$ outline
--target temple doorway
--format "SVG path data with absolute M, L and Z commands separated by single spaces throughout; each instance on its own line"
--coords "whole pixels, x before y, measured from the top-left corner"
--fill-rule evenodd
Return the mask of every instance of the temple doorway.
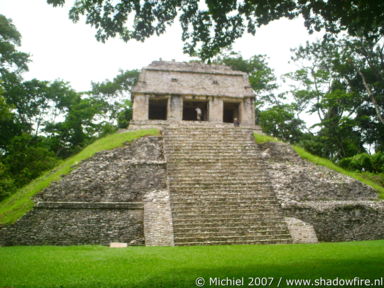
M 197 121 L 197 113 L 196 108 L 199 108 L 201 112 L 201 121 L 208 121 L 208 102 L 206 101 L 202 101 L 184 100 L 183 103 L 183 120 L 192 121 Z
M 237 118 L 240 122 L 239 115 L 239 103 L 228 102 L 224 102 L 223 109 L 223 122 L 228 123 L 234 123 L 234 119 Z
M 167 109 L 168 99 L 149 99 L 149 104 L 148 119 L 151 120 L 167 120 Z

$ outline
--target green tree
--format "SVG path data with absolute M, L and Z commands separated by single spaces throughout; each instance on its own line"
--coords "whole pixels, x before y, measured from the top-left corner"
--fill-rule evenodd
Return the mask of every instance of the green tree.
M 125 72 L 115 78 L 113 84 L 109 83 L 95 84 L 94 89 L 98 93 L 79 93 L 74 90 L 64 81 L 42 81 L 35 79 L 24 81 L 21 74 L 28 69 L 27 64 L 29 60 L 28 55 L 17 50 L 20 44 L 21 36 L 10 20 L 0 14 L 0 157 L 0 200 L 10 195 L 18 188 L 26 184 L 40 175 L 46 170 L 51 168 L 57 163 L 58 159 L 67 157 L 78 151 L 97 138 L 115 130 L 115 126 L 110 119 L 105 118 L 105 115 L 113 115 L 123 123 L 129 116 L 129 105 L 116 111 L 116 105 L 108 103 L 108 97 L 112 98 L 112 94 L 121 93 L 133 85 L 129 82 L 137 76 L 137 72 Z
M 18 74 L 28 70 L 29 55 L 25 53 L 18 51 L 17 49 L 21 44 L 21 36 L 14 25 L 13 25 L 11 20 L 0 14 L 0 77 L 10 73 L 14 73 Z
M 14 183 L 14 180 L 9 173 L 8 169 L 6 165 L 0 161 L 0 201 L 6 198 L 12 194 L 16 189 L 16 187 Z
M 166 0 L 162 1 L 106 0 L 76 0 L 70 12 L 70 18 L 76 22 L 82 16 L 86 16 L 86 22 L 97 29 L 96 38 L 104 43 L 108 38 L 119 36 L 125 41 L 134 40 L 143 41 L 153 35 L 161 35 L 178 17 L 182 30 L 182 39 L 184 43 L 184 51 L 192 55 L 198 53 L 202 59 L 209 59 L 220 52 L 221 48 L 227 48 L 246 32 L 255 34 L 256 28 L 282 17 L 287 17 L 291 19 L 300 15 L 304 16 L 306 26 L 310 32 L 324 28 L 331 34 L 346 31 L 352 35 L 364 34 L 376 37 L 384 33 L 384 1 L 370 1 L 352 0 L 348 1 L 332 0 L 263 0 L 245 1 L 229 0 L 225 1 L 211 0 L 205 0 L 203 4 L 198 0 Z M 65 0 L 46 0 L 54 6 L 64 5 Z
M 52 145 L 51 148 L 59 157 L 63 158 L 67 157 L 76 152 L 77 152 L 97 138 L 106 133 L 106 129 L 110 132 L 111 125 L 104 121 L 100 120 L 107 111 L 107 107 L 104 101 L 90 97 L 86 94 L 78 93 L 66 84 L 60 88 L 64 88 L 64 93 L 57 95 L 55 107 L 60 111 L 62 121 L 58 120 L 50 122 L 46 122 L 43 130 L 48 136 Z
M 290 104 L 279 104 L 266 109 L 259 112 L 259 124 L 262 128 L 263 132 L 278 138 L 286 142 L 292 143 L 296 143 L 302 140 L 303 134 L 304 136 L 305 125 L 304 121 L 296 117 L 296 110 L 294 105 Z
M 95 97 L 99 99 L 102 99 L 108 103 L 108 111 L 107 115 L 109 120 L 113 123 L 117 123 L 118 128 L 127 128 L 132 117 L 132 104 L 130 100 L 130 93 L 133 87 L 136 83 L 138 79 L 139 74 L 139 70 L 129 70 L 125 71 L 121 70 L 118 75 L 111 80 L 106 80 L 100 83 L 92 83 L 92 89 L 90 93 Z
M 266 55 L 255 55 L 245 60 L 239 53 L 231 52 L 230 53 L 219 56 L 214 59 L 212 63 L 225 65 L 230 67 L 234 70 L 241 71 L 247 73 L 250 84 L 252 88 L 257 96 L 257 104 L 258 108 L 270 105 L 275 105 L 281 102 L 282 95 L 276 95 L 275 91 L 277 88 L 276 77 L 273 70 L 268 65 Z
M 305 111 L 311 114 L 315 113 L 320 120 L 315 126 L 318 130 L 313 137 L 303 140 L 302 144 L 310 151 L 322 156 L 335 160 L 365 152 L 366 145 L 373 145 L 377 149 L 383 145 L 384 124 L 380 121 L 384 105 L 383 92 L 384 83 L 383 72 L 384 63 L 381 57 L 384 46 L 370 38 L 344 37 L 336 40 L 325 40 L 314 43 L 310 43 L 295 50 L 294 60 L 302 63 L 302 68 L 289 75 L 297 84 L 292 92 L 298 107 L 299 112 Z
M 28 70 L 28 66 L 29 58 L 28 54 L 18 51 L 18 48 L 21 43 L 21 36 L 14 25 L 13 25 L 11 20 L 0 14 L 0 136 L 0 154 L 3 154 L 6 146 L 15 135 L 20 135 L 22 128 L 17 118 L 17 115 L 13 112 L 14 106 L 11 101 L 9 101 L 7 88 L 12 82 L 14 86 L 21 81 L 21 73 Z
M 9 192 L 9 188 L 12 188 L 11 183 L 16 187 L 20 187 L 28 183 L 33 179 L 41 175 L 45 171 L 55 166 L 58 160 L 45 142 L 44 138 L 30 135 L 28 134 L 22 134 L 22 135 L 14 137 L 11 142 L 7 147 L 7 154 L 2 157 L 5 165 L 2 180 L 0 177 L 0 183 L 3 182 L 3 187 L 10 186 L 5 190 Z
M 245 59 L 237 53 L 232 52 L 215 58 L 212 62 L 218 64 L 223 64 L 228 66 L 235 70 L 247 72 L 250 84 L 256 95 L 256 101 L 255 105 L 257 122 L 262 128 L 263 132 L 289 142 L 294 143 L 298 141 L 303 133 L 304 126 L 304 122 L 296 117 L 294 107 L 295 105 L 285 104 L 286 100 L 285 95 L 277 92 L 278 86 L 276 82 L 276 78 L 273 70 L 268 65 L 266 55 L 255 55 L 249 59 Z

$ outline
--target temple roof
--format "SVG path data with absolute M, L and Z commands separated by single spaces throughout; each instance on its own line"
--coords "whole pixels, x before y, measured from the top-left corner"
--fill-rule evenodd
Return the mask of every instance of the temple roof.
M 232 70 L 228 67 L 223 65 L 211 65 L 199 63 L 193 63 L 161 61 L 154 61 L 148 66 L 143 68 L 140 74 L 138 82 L 133 89 L 133 93 L 148 94 L 175 95 L 221 96 L 238 98 L 249 97 L 254 97 L 254 93 L 249 83 L 247 73 Z

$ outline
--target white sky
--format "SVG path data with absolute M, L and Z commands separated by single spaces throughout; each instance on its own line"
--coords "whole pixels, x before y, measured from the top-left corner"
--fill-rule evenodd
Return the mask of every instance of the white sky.
M 173 25 L 166 33 L 159 37 L 155 36 L 142 43 L 134 41 L 126 43 L 119 39 L 112 39 L 103 44 L 96 41 L 93 28 L 81 21 L 74 24 L 68 17 L 69 5 L 54 8 L 46 3 L 46 0 L 0 0 L 0 13 L 11 19 L 22 36 L 22 44 L 21 51 L 30 53 L 32 61 L 29 65 L 30 71 L 23 76 L 27 79 L 34 78 L 41 80 L 50 80 L 61 79 L 67 81 L 78 91 L 89 90 L 91 81 L 96 82 L 112 79 L 120 69 L 126 70 L 140 68 L 160 58 L 164 60 L 188 61 L 190 58 L 182 53 L 181 28 L 177 25 Z M 315 40 L 315 36 L 310 36 L 304 26 L 302 19 L 291 20 L 281 19 L 257 30 L 256 36 L 246 35 L 236 41 L 233 50 L 240 52 L 243 57 L 247 58 L 257 54 L 266 54 L 269 58 L 270 67 L 279 75 L 295 70 L 295 64 L 289 64 L 291 54 L 290 49 L 298 46 L 308 40 Z

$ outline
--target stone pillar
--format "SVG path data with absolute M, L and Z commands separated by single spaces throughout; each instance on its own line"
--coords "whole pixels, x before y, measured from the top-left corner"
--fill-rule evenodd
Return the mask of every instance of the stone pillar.
M 144 199 L 144 230 L 145 246 L 174 246 L 174 240 L 173 225 L 171 208 L 170 203 L 170 198 L 168 190 L 163 190 L 159 191 L 155 190 L 145 194 Z
M 168 114 L 167 120 L 181 121 L 182 120 L 183 106 L 183 101 L 181 96 L 175 95 L 177 96 L 170 96 L 169 100 L 168 101 L 168 107 L 167 116 Z
M 212 97 L 209 102 L 209 122 L 217 122 L 222 123 L 223 121 L 223 101 L 221 98 L 213 97 Z
M 148 120 L 148 114 L 149 106 L 148 108 L 149 102 L 149 96 L 147 95 L 135 95 L 134 98 L 133 105 L 132 110 L 133 108 L 133 115 L 132 120 L 136 121 L 147 120 Z
M 251 126 L 255 125 L 255 114 L 253 104 L 253 102 L 251 98 L 244 98 L 240 106 L 240 119 L 241 125 Z
M 250 98 L 251 112 L 251 117 L 252 125 L 255 125 L 256 121 L 255 108 L 255 100 L 254 98 Z

